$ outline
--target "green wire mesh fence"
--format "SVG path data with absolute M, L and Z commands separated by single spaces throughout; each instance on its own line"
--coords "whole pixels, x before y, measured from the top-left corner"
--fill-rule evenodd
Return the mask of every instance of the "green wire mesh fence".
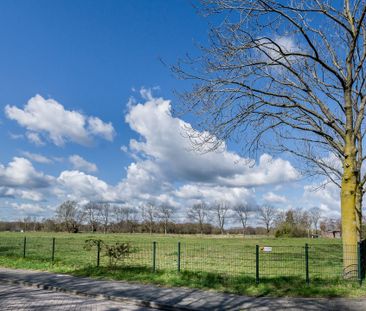
M 285 277 L 302 279 L 308 284 L 315 279 L 344 278 L 343 261 L 343 246 L 339 244 L 329 244 L 280 245 L 268 246 L 239 244 L 230 242 L 223 244 L 210 241 L 183 241 L 179 242 L 175 240 L 153 241 L 132 241 L 116 239 L 107 243 L 129 243 L 132 251 L 121 261 L 120 266 L 147 269 L 154 272 L 161 271 L 203 273 L 216 275 L 231 279 L 245 277 L 258 283 L 265 278 Z M 80 239 L 63 237 L 54 238 L 46 237 L 24 237 L 20 238 L 10 237 L 1 237 L 0 242 L 0 256 L 5 256 L 11 258 L 23 258 L 27 260 L 66 266 L 70 271 L 95 266 L 107 267 L 110 263 L 102 247 L 85 248 L 85 241 Z M 354 277 L 361 282 L 365 275 L 366 253 L 366 242 L 362 242 L 357 247 L 351 246 L 346 248 L 346 254 L 352 258 L 357 258 Z

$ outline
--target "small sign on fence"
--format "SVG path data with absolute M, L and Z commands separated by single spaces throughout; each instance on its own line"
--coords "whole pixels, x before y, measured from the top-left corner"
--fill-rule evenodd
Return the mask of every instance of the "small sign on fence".
M 265 252 L 272 252 L 272 247 L 264 246 L 263 248 L 262 246 L 262 251 Z

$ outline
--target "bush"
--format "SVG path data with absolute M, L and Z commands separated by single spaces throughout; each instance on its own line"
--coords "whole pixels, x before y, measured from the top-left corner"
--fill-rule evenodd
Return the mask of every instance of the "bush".
M 131 246 L 130 243 L 125 243 L 121 242 L 123 243 L 116 243 L 113 245 L 109 245 L 105 244 L 104 246 L 105 254 L 109 259 L 109 264 L 112 268 L 116 266 L 118 262 L 122 261 L 130 255 L 134 250 Z
M 275 237 L 305 237 L 308 235 L 306 230 L 300 227 L 295 225 L 291 225 L 287 223 L 283 223 L 285 224 L 280 225 L 276 231 L 275 232 Z
M 126 258 L 137 249 L 131 247 L 130 243 L 126 243 L 124 242 L 120 243 L 116 242 L 115 244 L 111 245 L 106 244 L 103 240 L 99 239 L 87 239 L 86 241 L 85 239 L 84 249 L 89 250 L 93 248 L 97 248 L 99 244 L 104 256 L 107 256 L 109 259 L 109 266 L 114 267 L 116 267 L 117 263 L 124 260 Z
M 85 239 L 84 248 L 86 250 L 90 250 L 94 247 L 97 247 L 99 243 L 100 244 L 101 248 L 104 244 L 103 240 L 99 239 L 87 239 L 86 241 Z

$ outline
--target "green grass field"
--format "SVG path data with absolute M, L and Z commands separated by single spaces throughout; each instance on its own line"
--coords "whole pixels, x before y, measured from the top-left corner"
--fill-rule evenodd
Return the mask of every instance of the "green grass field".
M 342 279 L 342 248 L 341 241 L 336 239 L 280 239 L 264 237 L 222 236 L 193 236 L 130 234 L 105 234 L 26 233 L 0 233 L 0 266 L 44 270 L 71 274 L 159 284 L 169 286 L 184 286 L 217 290 L 250 295 L 288 296 L 344 296 L 357 297 L 366 296 L 365 288 L 354 281 L 346 281 Z M 89 250 L 84 249 L 85 239 L 100 239 L 109 244 L 117 242 L 129 242 L 135 250 L 130 256 L 114 268 L 108 266 L 108 259 L 102 251 L 100 259 L 100 267 L 96 268 L 97 258 L 96 247 Z M 305 282 L 306 273 L 305 246 L 308 242 L 310 287 Z M 256 284 L 256 245 L 259 245 L 259 284 Z M 157 271 L 153 272 L 153 241 L 156 241 L 155 266 Z M 52 262 L 52 240 L 55 236 L 55 247 L 54 262 Z M 272 251 L 267 253 L 262 250 L 264 246 L 272 247 Z M 24 245 L 24 236 L 27 236 L 25 255 L 23 259 Z M 178 242 L 180 242 L 180 261 L 178 257 Z M 180 272 L 178 272 L 178 259 L 180 263 Z

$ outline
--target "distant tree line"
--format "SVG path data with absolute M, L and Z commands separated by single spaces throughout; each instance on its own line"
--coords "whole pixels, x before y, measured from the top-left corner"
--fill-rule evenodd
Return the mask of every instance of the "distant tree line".
M 184 213 L 167 204 L 155 204 L 151 202 L 136 207 L 97 202 L 89 202 L 85 204 L 80 204 L 76 201 L 67 200 L 57 207 L 54 217 L 41 220 L 35 217 L 27 217 L 19 221 L 5 222 L 0 222 L 0 231 L 47 231 L 76 233 L 81 232 L 128 233 L 193 234 L 233 234 L 252 235 L 261 234 L 274 235 L 278 237 L 309 237 L 324 232 L 341 231 L 340 219 L 328 218 L 321 214 L 321 210 L 315 207 L 308 210 L 300 209 L 290 209 L 284 210 L 268 205 L 259 206 L 247 204 L 238 204 L 234 205 L 224 201 L 208 204 L 202 201 L 191 206 Z

